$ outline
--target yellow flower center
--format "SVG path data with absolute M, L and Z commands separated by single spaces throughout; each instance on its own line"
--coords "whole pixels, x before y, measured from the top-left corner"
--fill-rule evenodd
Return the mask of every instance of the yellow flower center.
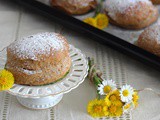
M 111 113 L 115 113 L 117 110 L 116 106 L 112 105 L 113 106 L 110 106 L 109 110 Z
M 111 87 L 108 85 L 103 88 L 104 93 L 109 93 L 111 91 Z
M 103 107 L 99 105 L 95 105 L 93 108 L 94 112 L 97 112 L 95 113 L 100 112 L 101 112 L 103 108 L 101 108 Z
M 118 98 L 114 95 L 111 95 L 110 98 L 111 101 L 116 101 L 117 99 Z
M 103 19 L 97 19 L 97 25 L 99 26 L 103 26 L 104 22 Z
M 0 78 L 0 85 L 6 85 L 7 83 L 5 78 Z
M 128 105 L 125 105 L 124 109 L 129 109 L 130 108 L 130 104 L 126 104 Z
M 129 91 L 128 90 L 124 90 L 122 94 L 123 94 L 123 96 L 127 97 L 129 95 Z

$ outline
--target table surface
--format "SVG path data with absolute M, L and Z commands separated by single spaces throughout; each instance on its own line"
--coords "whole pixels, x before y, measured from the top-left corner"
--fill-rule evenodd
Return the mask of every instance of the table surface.
M 68 39 L 69 43 L 80 49 L 88 56 L 92 57 L 96 60 L 97 66 L 103 73 L 103 77 L 107 79 L 112 79 L 116 81 L 117 85 L 129 84 L 137 89 L 148 88 L 148 87 L 160 92 L 160 72 L 153 69 L 143 64 L 107 47 L 99 44 L 95 42 L 91 39 L 85 37 L 60 25 L 55 23 L 44 16 L 40 16 L 37 12 L 22 8 L 11 3 L 6 0 L 0 0 L 0 49 L 2 49 L 13 41 L 34 33 L 50 31 L 51 32 L 60 32 Z M 16 97 L 10 95 L 5 92 L 0 92 L 0 120 L 63 120 L 95 120 L 88 115 L 87 116 L 86 108 L 88 101 L 95 98 L 95 91 L 94 87 L 90 84 L 87 78 L 78 88 L 65 95 L 60 103 L 54 107 L 50 109 L 44 110 L 34 110 L 28 109 L 20 105 L 16 99 Z M 140 94 L 139 107 L 132 112 L 121 117 L 120 120 L 160 120 L 160 98 L 151 92 L 141 92 Z M 107 120 L 107 117 L 102 119 Z M 119 120 L 115 118 L 114 120 Z

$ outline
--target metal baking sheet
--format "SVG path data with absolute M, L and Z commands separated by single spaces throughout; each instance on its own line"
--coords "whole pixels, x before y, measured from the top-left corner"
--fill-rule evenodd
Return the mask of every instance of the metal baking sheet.
M 92 37 L 92 39 L 100 43 L 106 44 L 107 45 L 112 48 L 132 57 L 157 69 L 160 70 L 160 58 L 140 48 L 135 45 L 135 41 L 137 40 L 139 35 L 143 30 L 129 30 L 120 28 L 113 25 L 109 24 L 109 26 L 103 30 L 100 30 L 82 22 L 83 19 L 90 16 L 93 16 L 94 12 L 90 12 L 90 13 L 84 15 L 74 16 L 68 15 L 63 12 L 51 7 L 50 2 L 49 0 L 12 0 L 17 2 L 21 5 L 23 5 L 29 8 L 39 11 L 39 13 L 52 19 L 56 22 L 57 22 L 71 29 L 73 29 L 80 33 L 86 33 L 88 34 L 84 34 L 88 37 Z M 159 23 L 160 20 L 159 20 L 154 24 L 159 24 L 160 22 Z
M 130 43 L 135 44 L 135 43 L 137 40 L 139 36 L 144 29 L 138 30 L 130 30 L 118 27 L 111 24 L 108 24 L 110 25 L 106 28 L 102 30 L 104 31 L 120 38 Z M 76 15 L 71 17 L 74 17 L 82 21 L 83 20 L 88 17 L 93 17 L 94 13 L 95 12 L 90 12 L 88 13 L 83 15 L 79 15 L 78 16 Z M 43 3 L 49 6 L 51 6 L 50 1 L 51 0 L 36 0 Z M 151 25 L 158 24 L 160 23 L 160 16 L 158 20 L 156 23 L 155 23 Z M 159 8 L 159 14 L 160 12 L 160 6 Z

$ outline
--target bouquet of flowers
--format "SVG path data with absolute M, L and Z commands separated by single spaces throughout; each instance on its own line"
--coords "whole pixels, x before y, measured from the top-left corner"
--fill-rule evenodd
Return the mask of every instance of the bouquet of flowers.
M 88 104 L 87 110 L 89 114 L 93 117 L 118 117 L 131 110 L 137 107 L 138 105 L 138 101 L 139 97 L 138 94 L 138 90 L 136 90 L 132 87 L 130 85 L 126 85 L 122 86 L 119 88 L 117 88 L 115 82 L 112 80 L 104 80 L 101 76 L 102 74 L 96 69 L 94 64 L 94 60 L 89 58 L 89 74 L 88 76 L 91 82 L 95 85 L 97 92 L 97 98 L 93 100 L 91 100 Z

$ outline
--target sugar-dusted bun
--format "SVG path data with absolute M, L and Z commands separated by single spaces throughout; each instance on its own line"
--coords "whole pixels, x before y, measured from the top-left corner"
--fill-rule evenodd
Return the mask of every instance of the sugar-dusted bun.
M 143 31 L 139 37 L 139 38 L 136 44 L 138 44 L 136 45 L 158 56 L 160 56 L 160 27 L 159 25 L 155 25 L 153 26 L 148 28 Z
M 153 4 L 160 4 L 160 0 L 151 0 Z
M 73 15 L 77 14 L 76 15 L 80 14 L 84 14 L 91 10 L 95 8 L 97 4 L 96 0 L 51 0 L 51 4 L 52 6 L 64 11 L 69 14 L 73 14 Z
M 118 26 L 129 29 L 141 29 L 148 26 L 153 23 L 158 19 L 158 9 L 150 2 L 152 1 L 146 0 L 106 0 L 105 5 L 105 9 L 106 13 L 109 17 L 110 18 L 110 22 Z
M 69 44 L 68 44 L 66 39 L 61 35 L 57 33 L 49 33 L 45 32 L 47 33 L 42 33 L 29 36 L 22 39 L 18 41 L 13 42 L 7 49 L 7 58 L 6 69 L 13 73 L 13 74 L 15 78 L 15 84 L 32 85 L 42 85 L 51 83 L 56 81 L 64 77 L 65 74 L 69 71 L 71 64 L 71 60 L 69 56 Z

